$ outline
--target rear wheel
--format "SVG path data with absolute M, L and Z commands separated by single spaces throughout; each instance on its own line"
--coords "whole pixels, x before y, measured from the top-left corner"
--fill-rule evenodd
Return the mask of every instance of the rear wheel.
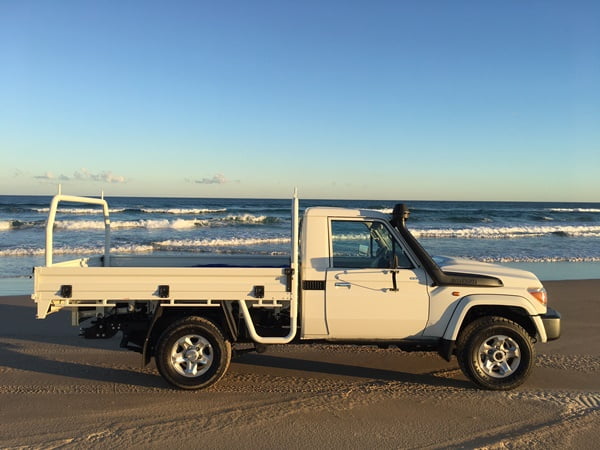
M 160 374 L 166 381 L 175 386 L 184 389 L 201 389 L 215 383 L 223 376 L 229 367 L 231 356 L 231 346 L 216 325 L 209 320 L 199 317 L 188 317 L 177 321 L 165 329 L 158 341 L 156 356 L 156 363 Z
M 522 384 L 530 374 L 535 360 L 535 348 L 531 338 L 523 327 L 512 321 L 502 317 L 489 316 L 478 319 L 465 327 L 457 342 L 457 358 L 462 371 L 470 379 L 480 387 L 493 390 L 506 390 L 514 388 Z

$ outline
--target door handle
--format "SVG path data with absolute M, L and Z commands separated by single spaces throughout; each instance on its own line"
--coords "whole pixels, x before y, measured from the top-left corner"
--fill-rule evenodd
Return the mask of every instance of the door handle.
M 335 287 L 345 287 L 349 288 L 351 287 L 351 283 L 347 282 L 336 282 L 335 285 Z

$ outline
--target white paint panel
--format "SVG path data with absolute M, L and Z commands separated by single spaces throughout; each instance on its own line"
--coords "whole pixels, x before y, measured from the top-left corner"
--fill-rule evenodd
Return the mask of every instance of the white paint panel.
M 420 269 L 407 269 L 397 270 L 397 291 L 393 291 L 392 272 L 388 269 L 372 269 L 331 269 L 327 272 L 326 289 L 326 316 L 330 339 L 398 339 L 421 335 L 428 319 L 429 301 L 425 273 Z

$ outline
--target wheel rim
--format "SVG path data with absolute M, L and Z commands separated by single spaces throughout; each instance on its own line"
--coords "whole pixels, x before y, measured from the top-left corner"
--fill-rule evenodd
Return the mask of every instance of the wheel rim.
M 212 346 L 208 340 L 201 335 L 190 334 L 182 337 L 176 341 L 172 348 L 170 356 L 171 365 L 176 372 L 183 376 L 192 378 L 200 376 L 206 372 L 212 364 L 214 355 Z
M 521 359 L 521 354 L 519 346 L 515 340 L 510 337 L 503 335 L 494 335 L 483 342 L 479 349 L 477 361 L 482 371 L 487 375 L 494 378 L 505 378 L 513 374 L 519 366 Z

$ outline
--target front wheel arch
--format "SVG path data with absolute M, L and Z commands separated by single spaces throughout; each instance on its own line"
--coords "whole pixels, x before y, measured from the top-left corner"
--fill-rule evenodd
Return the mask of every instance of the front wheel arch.
M 531 337 L 542 342 L 546 342 L 546 333 L 539 315 L 542 311 L 535 309 L 533 303 L 522 297 L 514 295 L 484 294 L 471 294 L 460 299 L 449 318 L 442 336 L 444 340 L 456 341 L 464 328 L 472 321 L 480 317 L 489 316 L 501 316 L 518 323 L 527 330 Z
M 459 332 L 459 336 L 469 324 L 479 318 L 496 316 L 501 317 L 516 323 L 526 330 L 530 337 L 536 342 L 538 335 L 538 331 L 535 324 L 526 310 L 522 308 L 512 306 L 510 307 L 500 307 L 492 305 L 487 306 L 483 305 L 479 306 L 474 306 L 469 309 L 464 318 Z

